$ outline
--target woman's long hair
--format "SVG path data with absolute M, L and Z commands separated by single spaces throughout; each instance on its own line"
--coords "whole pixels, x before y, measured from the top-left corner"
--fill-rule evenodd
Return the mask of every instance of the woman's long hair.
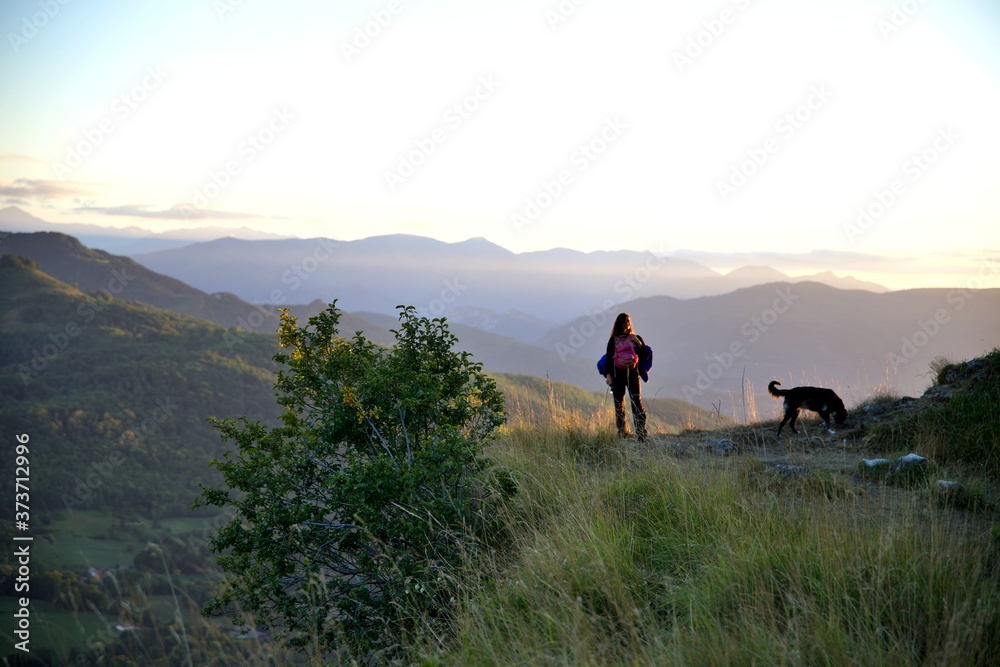
M 611 334 L 612 336 L 631 335 L 633 331 L 631 319 L 629 314 L 623 312 L 618 315 L 615 321 Z

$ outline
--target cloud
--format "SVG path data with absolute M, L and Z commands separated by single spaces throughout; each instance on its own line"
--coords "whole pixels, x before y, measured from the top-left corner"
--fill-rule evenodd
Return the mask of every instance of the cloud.
M 259 218 L 260 216 L 253 214 L 231 211 L 200 209 L 189 204 L 181 204 L 175 205 L 168 209 L 151 210 L 149 206 L 131 204 L 110 207 L 106 207 L 86 205 L 75 208 L 73 212 L 84 213 L 96 213 L 101 215 L 158 219 L 186 220 L 199 219 L 246 219 Z
M 84 188 L 70 182 L 47 180 L 25 179 L 17 179 L 11 182 L 0 181 L 0 195 L 23 198 L 30 197 L 52 198 L 67 197 L 87 193 Z
M 32 156 L 20 154 L 0 154 L 0 161 L 16 161 L 29 162 L 41 164 L 47 164 L 48 161 Z

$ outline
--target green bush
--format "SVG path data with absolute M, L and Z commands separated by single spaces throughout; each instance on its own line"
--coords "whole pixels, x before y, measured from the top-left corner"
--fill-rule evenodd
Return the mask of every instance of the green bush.
M 395 347 L 387 351 L 357 334 L 350 341 L 338 336 L 339 313 L 334 303 L 302 329 L 287 311 L 282 312 L 278 343 L 287 350 L 274 356 L 282 366 L 275 385 L 283 411 L 281 427 L 271 428 L 244 418 L 215 422 L 224 440 L 236 442 L 237 451 L 214 463 L 226 478 L 223 487 L 204 488 L 198 504 L 232 508 L 236 513 L 211 542 L 231 579 L 206 611 L 220 613 L 237 603 L 261 625 L 278 629 L 289 645 L 322 653 L 347 652 L 362 660 L 379 651 L 384 656 L 399 655 L 408 633 L 446 616 L 453 596 L 451 571 L 473 553 L 474 531 L 481 523 L 489 467 L 481 448 L 504 421 L 503 396 L 467 353 L 453 351 L 457 340 L 443 320 L 418 317 L 412 307 L 401 307 Z

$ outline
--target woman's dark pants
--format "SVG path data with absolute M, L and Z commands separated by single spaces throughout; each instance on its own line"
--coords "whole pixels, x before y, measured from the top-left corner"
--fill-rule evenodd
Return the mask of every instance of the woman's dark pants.
M 640 442 L 646 438 L 646 414 L 641 397 L 640 378 L 636 369 L 626 369 L 614 368 L 612 382 L 612 393 L 614 401 L 614 408 L 617 431 L 620 436 L 624 436 L 626 432 L 626 419 L 624 398 L 627 390 L 631 400 L 631 410 L 635 423 L 635 432 Z

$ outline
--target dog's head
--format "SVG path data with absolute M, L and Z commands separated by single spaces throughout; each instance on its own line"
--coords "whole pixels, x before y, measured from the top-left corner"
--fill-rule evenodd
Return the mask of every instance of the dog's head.
M 843 425 L 846 421 L 848 414 L 847 409 L 841 408 L 833 413 L 834 419 L 836 424 Z

